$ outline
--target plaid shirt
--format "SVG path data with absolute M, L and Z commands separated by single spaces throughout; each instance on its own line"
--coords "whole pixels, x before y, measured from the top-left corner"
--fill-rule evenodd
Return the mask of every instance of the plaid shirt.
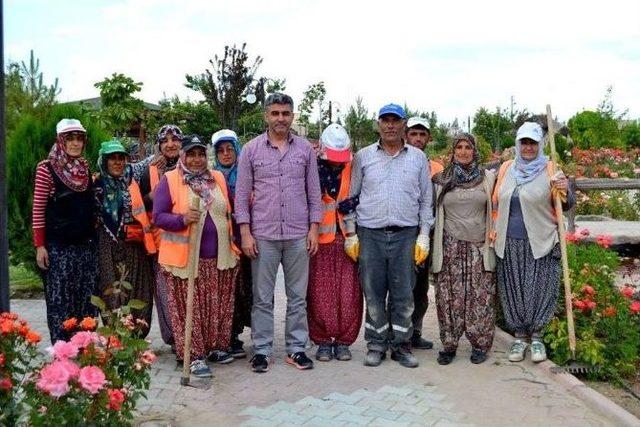
M 321 193 L 315 152 L 309 143 L 304 139 L 290 134 L 287 150 L 283 153 L 268 140 L 266 132 L 246 144 L 243 148 L 239 160 L 235 199 L 235 217 L 238 224 L 251 224 L 251 230 L 254 237 L 267 240 L 281 240 L 294 239 L 306 236 L 311 223 L 320 223 L 322 216 Z
M 352 167 L 350 198 L 359 195 L 359 203 L 354 213 L 347 215 L 346 219 L 366 228 L 380 228 L 390 226 L 419 226 L 421 234 L 427 234 L 434 221 L 432 206 L 433 189 L 430 177 L 430 167 L 424 153 L 407 144 L 394 156 L 389 155 L 378 142 L 362 149 L 356 153 Z

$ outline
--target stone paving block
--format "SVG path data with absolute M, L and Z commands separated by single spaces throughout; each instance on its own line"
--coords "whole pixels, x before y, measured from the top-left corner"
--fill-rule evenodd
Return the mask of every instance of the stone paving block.
M 466 415 L 460 413 L 449 411 L 442 410 L 437 408 L 432 408 L 429 412 L 429 416 L 435 418 L 440 418 L 445 421 L 458 422 L 462 422 Z
M 346 395 L 341 393 L 335 392 L 333 392 L 328 395 L 327 395 L 322 399 L 347 403 L 348 404 L 353 404 L 360 400 L 361 398 L 365 396 L 355 395 Z
M 383 418 L 376 418 L 367 426 L 371 427 L 406 427 L 407 425 L 408 424 L 404 423 L 393 421 Z
M 260 419 L 251 419 L 241 424 L 241 426 L 246 427 L 272 427 L 275 425 L 272 421 Z
M 428 423 L 428 419 L 423 416 L 411 413 L 404 413 L 394 421 L 398 423 L 403 423 L 405 426 L 414 423 L 424 425 Z
M 323 418 L 321 419 L 327 420 L 336 417 L 340 412 L 332 407 L 326 407 L 309 406 L 301 408 L 298 412 L 298 414 L 307 416 L 312 417 Z
M 412 393 L 412 390 L 405 387 L 394 387 L 387 385 L 384 386 L 377 391 L 380 393 L 386 393 L 393 394 L 401 396 L 407 396 Z
M 355 414 L 343 413 L 334 418 L 338 421 L 342 421 L 350 425 L 366 425 L 372 421 L 373 421 L 373 417 L 371 417 Z
M 357 390 L 352 393 L 351 394 L 352 397 L 357 397 L 362 398 L 374 395 L 375 394 L 371 391 L 363 388 Z
M 422 415 L 430 411 L 429 407 L 420 406 L 416 406 L 408 404 L 402 403 L 397 403 L 389 409 L 392 411 L 402 412 L 419 415 Z
M 306 405 L 318 407 L 326 407 L 330 406 L 334 403 L 333 402 L 326 400 L 315 398 L 311 396 L 308 396 L 302 399 L 301 399 L 296 402 L 297 405 Z
M 271 423 L 285 423 L 288 425 L 299 425 L 303 424 L 308 421 L 311 417 L 290 412 L 285 410 L 281 410 L 270 418 Z
M 338 411 L 338 413 L 342 413 L 344 412 L 354 414 L 362 414 L 367 408 L 363 406 L 357 405 L 352 405 L 340 403 L 337 403 L 330 407 L 333 410 Z
M 397 419 L 402 413 L 394 411 L 389 410 L 374 408 L 367 408 L 363 411 L 362 415 L 368 416 L 375 417 L 379 419 L 383 419 L 389 421 Z
M 396 403 L 395 401 L 381 400 L 385 398 L 382 394 L 377 396 L 373 396 L 365 397 L 357 403 L 362 406 L 384 410 L 388 409 Z
M 239 415 L 246 416 L 260 417 L 262 418 L 265 410 L 261 408 L 259 408 L 255 406 L 249 406 L 239 413 Z
M 434 423 L 434 427 L 472 427 L 475 425 L 473 424 L 464 424 L 453 422 L 451 422 L 447 420 L 441 420 L 435 424 Z

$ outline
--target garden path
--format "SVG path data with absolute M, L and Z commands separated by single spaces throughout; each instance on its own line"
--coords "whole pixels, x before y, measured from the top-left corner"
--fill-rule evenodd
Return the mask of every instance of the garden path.
M 407 369 L 388 359 L 378 368 L 364 367 L 362 363 L 366 349 L 361 335 L 353 347 L 354 361 L 317 363 L 312 371 L 298 371 L 284 363 L 284 321 L 285 301 L 282 278 L 279 274 L 276 296 L 276 325 L 275 360 L 267 374 L 251 373 L 247 360 L 237 360 L 230 365 L 214 365 L 214 378 L 208 391 L 179 385 L 180 372 L 168 347 L 162 343 L 155 318 L 150 337 L 158 358 L 152 370 L 152 381 L 147 400 L 140 403 L 138 422 L 146 426 L 183 425 L 193 426 L 224 425 L 266 426 L 283 425 L 370 425 L 389 426 L 422 425 L 450 426 L 459 425 L 494 426 L 524 425 L 529 426 L 614 426 L 615 420 L 593 408 L 570 392 L 556 376 L 544 373 L 528 361 L 514 365 L 506 360 L 507 341 L 497 339 L 488 361 L 479 366 L 469 363 L 470 347 L 466 339 L 462 340 L 457 357 L 451 365 L 443 367 L 436 363 L 437 352 L 441 347 L 437 335 L 437 323 L 434 307 L 430 307 L 425 324 L 424 336 L 437 342 L 433 350 L 415 350 L 421 365 L 415 369 Z M 24 317 L 39 331 L 46 332 L 45 308 L 43 300 L 13 300 L 11 309 Z M 248 329 L 241 338 L 246 342 L 250 342 Z

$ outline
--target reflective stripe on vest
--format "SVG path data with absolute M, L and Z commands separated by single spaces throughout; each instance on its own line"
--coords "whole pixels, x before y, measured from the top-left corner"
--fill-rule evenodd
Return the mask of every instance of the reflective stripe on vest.
M 186 267 L 189 253 L 189 246 L 190 240 L 189 235 L 190 229 L 197 223 L 192 223 L 183 230 L 175 232 L 164 230 L 161 234 L 161 241 L 158 262 L 161 264 L 182 268 Z M 168 184 L 173 206 L 172 213 L 184 215 L 189 208 L 189 187 L 183 183 L 182 176 L 179 171 L 176 169 L 165 174 Z M 240 251 L 233 242 L 233 233 L 231 221 L 231 207 L 228 196 L 224 175 L 218 171 L 210 171 L 226 202 L 228 227 L 231 250 L 239 255 Z
M 138 183 L 133 179 L 128 189 L 131 197 L 132 209 L 132 215 L 141 226 L 142 224 L 143 232 L 143 240 L 146 251 L 149 254 L 154 254 L 157 252 L 157 248 L 154 237 L 152 233 L 152 227 L 144 206 L 144 203 Z
M 150 194 L 152 198 L 160 180 L 159 171 L 156 165 L 149 165 L 150 190 Z M 161 240 L 161 230 L 156 227 L 152 225 L 152 229 L 151 231 L 153 235 L 155 244 L 157 249 L 159 249 Z M 148 217 L 150 222 L 152 223 L 152 212 L 148 212 Z
M 343 219 L 343 215 L 337 211 L 338 202 L 348 198 L 349 194 L 351 171 L 351 162 L 345 164 L 345 166 L 341 173 L 341 177 L 340 188 L 336 199 L 331 198 L 326 192 L 322 195 L 323 209 L 323 214 L 321 222 L 318 229 L 319 233 L 318 242 L 322 244 L 330 243 L 335 240 L 336 228 L 336 223 L 340 222 L 340 231 L 345 234 Z

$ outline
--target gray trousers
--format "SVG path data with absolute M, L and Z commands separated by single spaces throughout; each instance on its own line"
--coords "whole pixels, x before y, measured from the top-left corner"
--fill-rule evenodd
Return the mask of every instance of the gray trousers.
M 307 290 L 309 271 L 309 259 L 306 247 L 306 237 L 298 239 L 273 241 L 263 240 L 257 240 L 258 254 L 257 258 L 252 261 L 252 273 L 253 305 L 251 315 L 251 335 L 254 347 L 254 353 L 271 356 L 274 336 L 274 290 L 279 264 L 283 266 L 287 304 L 285 334 L 286 350 L 288 354 L 303 351 L 308 339 L 308 329 L 306 303 Z
M 365 337 L 368 350 L 386 351 L 390 345 L 393 350 L 403 344 L 408 344 L 412 334 L 412 314 L 414 310 L 413 289 L 415 285 L 416 277 L 414 270 L 414 250 L 418 227 L 408 227 L 394 232 L 359 227 L 357 231 L 360 243 L 359 270 L 360 279 L 366 302 Z M 390 328 L 394 331 L 391 335 Z

